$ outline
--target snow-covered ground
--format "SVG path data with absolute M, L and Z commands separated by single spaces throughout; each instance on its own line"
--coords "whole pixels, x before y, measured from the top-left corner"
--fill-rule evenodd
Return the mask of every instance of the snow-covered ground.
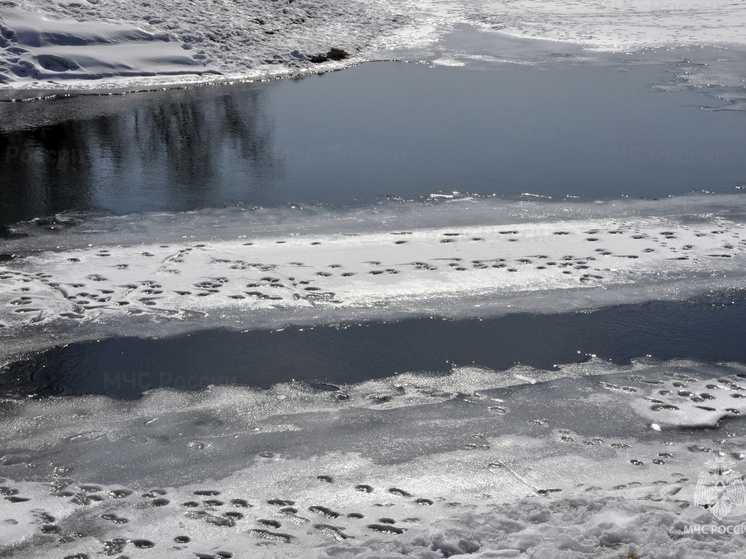
M 86 2 L 25 2 L 0 10 L 1 81 L 16 87 L 53 87 L 53 83 L 61 80 L 69 87 L 126 87 L 131 84 L 194 81 L 195 77 L 218 74 L 224 78 L 265 78 L 314 68 L 308 57 L 327 53 L 331 48 L 345 49 L 353 62 L 361 60 L 360 54 L 388 29 L 393 28 L 395 16 L 384 5 L 362 2 L 256 1 L 212 1 L 207 4 L 175 1 L 137 2 Z M 136 76 L 156 76 L 156 80 L 136 80 Z M 177 78 L 166 78 L 171 74 L 182 74 Z
M 447 55 L 464 55 L 464 45 L 445 47 L 442 40 L 461 25 L 469 24 L 486 36 L 495 34 L 579 44 L 592 50 L 635 51 L 653 48 L 720 46 L 730 48 L 719 57 L 730 85 L 742 84 L 743 72 L 726 63 L 743 52 L 746 41 L 746 5 L 736 1 L 662 0 L 564 0 L 549 2 L 522 0 L 483 2 L 432 0 L 211 0 L 201 3 L 166 0 L 112 2 L 108 0 L 11 0 L 0 8 L 0 84 L 5 88 L 135 88 L 149 85 L 212 80 L 256 79 L 339 68 L 351 63 L 395 57 L 426 58 L 445 49 Z M 309 60 L 313 56 L 326 54 L 332 48 L 344 50 L 350 58 L 316 64 Z

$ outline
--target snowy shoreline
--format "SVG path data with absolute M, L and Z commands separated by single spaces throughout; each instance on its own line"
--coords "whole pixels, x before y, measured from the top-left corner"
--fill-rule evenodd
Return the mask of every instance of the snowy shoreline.
M 424 60 L 461 65 L 464 61 L 490 59 L 510 62 L 513 57 L 542 57 L 553 49 L 563 52 L 580 47 L 586 54 L 666 52 L 682 48 L 714 47 L 722 51 L 714 60 L 699 60 L 696 51 L 691 53 L 692 67 L 681 72 L 691 84 L 712 83 L 734 86 L 742 85 L 742 57 L 746 41 L 746 7 L 739 5 L 706 5 L 696 0 L 681 0 L 669 6 L 639 0 L 611 3 L 584 2 L 583 7 L 567 0 L 538 8 L 525 0 L 504 3 L 426 2 L 413 0 L 395 4 L 382 0 L 359 0 L 355 2 L 296 0 L 273 2 L 254 0 L 213 0 L 205 7 L 163 0 L 137 6 L 98 1 L 13 0 L 0 13 L 0 92 L 49 91 L 117 91 L 269 79 L 337 70 L 363 62 L 395 59 Z M 314 63 L 311 58 L 329 53 L 332 48 L 346 52 L 347 58 Z M 521 41 L 528 53 L 504 52 L 501 43 L 512 39 Z M 473 37 L 467 42 L 448 39 L 465 25 Z M 531 41 L 544 43 L 543 51 L 532 52 Z

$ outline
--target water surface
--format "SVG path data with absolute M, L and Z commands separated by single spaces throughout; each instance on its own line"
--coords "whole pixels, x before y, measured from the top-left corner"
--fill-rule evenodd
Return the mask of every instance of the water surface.
M 593 356 L 619 364 L 629 364 L 632 359 L 647 356 L 660 360 L 693 359 L 705 362 L 746 361 L 746 335 L 741 327 L 746 320 L 746 301 L 741 293 L 736 300 L 732 295 L 687 302 L 654 302 L 605 308 L 596 311 L 547 315 L 517 314 L 482 320 L 407 319 L 401 321 L 248 331 L 208 330 L 180 336 L 156 339 L 125 337 L 77 343 L 46 351 L 28 360 L 8 367 L 3 390 L 7 394 L 33 393 L 42 395 L 101 394 L 121 398 L 137 398 L 146 390 L 161 387 L 195 390 L 211 384 L 232 384 L 267 387 L 280 382 L 301 381 L 332 390 L 339 384 L 349 384 L 414 371 L 443 375 L 455 366 L 476 365 L 501 372 L 519 364 L 551 370 L 555 365 L 582 362 Z
M 562 198 L 656 197 L 701 190 L 729 192 L 746 180 L 746 130 L 742 113 L 702 111 L 699 106 L 716 102 L 695 92 L 665 92 L 652 87 L 670 79 L 667 66 L 651 64 L 575 64 L 559 62 L 533 66 L 510 65 L 455 68 L 399 63 L 369 63 L 340 72 L 293 80 L 102 97 L 84 96 L 23 103 L 0 103 L 0 183 L 3 189 L 0 225 L 68 210 L 101 210 L 120 214 L 152 210 L 180 211 L 238 203 L 270 207 L 292 204 L 367 205 L 389 196 L 416 199 L 454 191 L 513 197 L 526 193 Z

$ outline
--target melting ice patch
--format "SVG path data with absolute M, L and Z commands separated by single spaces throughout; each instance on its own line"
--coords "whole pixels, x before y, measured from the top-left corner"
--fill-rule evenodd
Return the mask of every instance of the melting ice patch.
M 503 374 L 468 367 L 440 377 L 412 373 L 320 393 L 298 384 L 278 385 L 267 391 L 217 386 L 196 394 L 157 389 L 136 402 L 113 401 L 99 396 L 5 402 L 0 421 L 5 440 L 0 472 L 2 540 L 0 551 L 15 557 L 125 555 L 132 557 L 381 557 L 415 556 L 433 558 L 465 554 L 477 557 L 553 556 L 566 557 L 672 556 L 737 557 L 743 554 L 743 538 L 687 533 L 689 526 L 712 522 L 711 512 L 692 504 L 697 476 L 714 453 L 720 450 L 742 466 L 744 432 L 739 423 L 704 431 L 654 430 L 628 403 L 644 399 L 648 387 L 685 376 L 696 381 L 739 384 L 746 374 L 742 366 L 708 365 L 681 361 L 616 367 L 597 362 L 565 367 L 554 374 L 520 367 Z M 738 524 L 746 512 L 742 507 L 732 511 L 727 523 Z

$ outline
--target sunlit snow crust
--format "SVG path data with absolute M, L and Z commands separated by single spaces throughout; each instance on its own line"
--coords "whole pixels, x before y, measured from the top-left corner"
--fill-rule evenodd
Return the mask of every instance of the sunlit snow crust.
M 681 47 L 685 50 L 671 54 L 675 60 L 693 63 L 679 74 L 696 85 L 719 83 L 741 86 L 746 7 L 737 2 L 706 2 L 695 0 L 660 2 L 646 0 L 533 2 L 525 0 L 478 2 L 435 0 L 396 2 L 386 0 L 269 2 L 258 0 L 212 0 L 206 4 L 160 0 L 146 3 L 132 2 L 20 0 L 6 3 L 0 16 L 0 83 L 8 88 L 59 89 L 134 88 L 215 80 L 259 79 L 335 69 L 363 61 L 396 58 L 435 60 L 443 64 L 462 64 L 471 59 L 514 61 L 578 53 L 571 45 L 580 45 L 589 50 L 624 52 Z M 310 60 L 334 47 L 348 53 L 348 59 L 317 64 Z M 470 29 L 467 41 L 452 35 L 466 26 Z M 702 46 L 726 49 L 714 54 L 698 51 Z M 505 38 L 522 38 L 518 50 Z

